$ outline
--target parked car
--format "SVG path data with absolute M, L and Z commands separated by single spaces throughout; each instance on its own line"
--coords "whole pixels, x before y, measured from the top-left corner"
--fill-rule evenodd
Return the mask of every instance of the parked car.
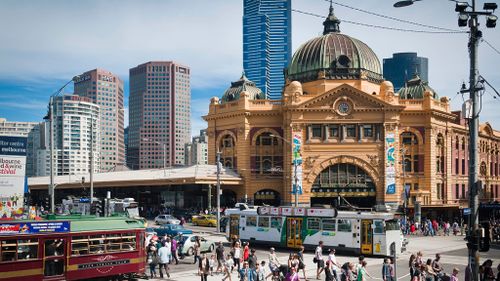
M 155 224 L 180 224 L 180 221 L 171 215 L 163 214 L 159 215 L 154 219 Z
M 216 216 L 214 215 L 197 215 L 192 217 L 192 224 L 194 225 L 207 226 L 211 227 L 216 226 L 217 222 Z
M 192 234 L 193 232 L 192 230 L 186 229 L 182 226 L 177 224 L 164 224 L 154 229 L 156 232 L 158 236 L 166 236 L 164 235 L 174 236 L 188 234 Z
M 201 238 L 200 239 L 200 248 L 201 252 L 212 252 L 215 248 L 215 243 L 197 235 L 182 235 L 180 238 L 180 242 L 182 246 L 179 248 L 181 256 L 192 256 L 194 253 L 194 245 L 197 237 Z

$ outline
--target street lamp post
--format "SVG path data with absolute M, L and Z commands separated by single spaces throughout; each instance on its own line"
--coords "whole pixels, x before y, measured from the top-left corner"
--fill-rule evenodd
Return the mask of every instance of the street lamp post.
M 50 202 L 50 209 L 51 213 L 55 213 L 55 188 L 54 177 L 55 177 L 54 162 L 54 116 L 53 112 L 54 98 L 60 95 L 63 90 L 71 83 L 78 79 L 80 77 L 75 75 L 71 80 L 66 83 L 58 90 L 50 96 L 49 102 L 48 115 L 44 119 L 48 119 L 50 124 L 49 131 L 50 137 L 49 135 L 50 147 L 50 184 L 49 188 Z
M 472 0 L 472 5 L 466 2 L 455 0 L 450 0 L 456 2 L 455 11 L 459 13 L 458 24 L 461 27 L 469 26 L 469 40 L 468 45 L 470 62 L 469 77 L 469 89 L 463 88 L 460 93 L 470 93 L 471 115 L 467 114 L 466 118 L 470 119 L 469 124 L 469 199 L 469 206 L 471 210 L 469 217 L 469 228 L 467 236 L 469 255 L 468 267 L 472 274 L 472 280 L 477 281 L 479 274 L 479 260 L 478 251 L 480 234 L 478 233 L 479 229 L 478 207 L 479 203 L 478 193 L 479 189 L 478 174 L 478 152 L 477 148 L 479 121 L 479 115 L 478 92 L 483 89 L 478 83 L 478 71 L 477 56 L 478 44 L 482 37 L 482 33 L 479 29 L 478 16 L 487 16 L 486 27 L 491 28 L 496 27 L 497 16 L 493 15 L 494 10 L 498 7 L 496 3 L 484 3 L 483 11 L 476 10 L 476 1 Z M 416 0 L 407 0 L 395 3 L 393 7 L 402 7 L 412 5 Z
M 217 173 L 216 192 L 216 205 L 217 211 L 216 209 L 217 219 L 217 233 L 220 233 L 220 175 L 221 165 L 220 161 L 221 155 L 220 151 L 217 151 L 216 157 Z
M 294 184 L 295 190 L 293 190 L 294 192 L 294 206 L 297 207 L 298 207 L 298 184 L 297 165 L 297 160 L 294 153 L 293 157 L 294 173 Z M 270 134 L 271 137 L 275 137 L 282 140 L 291 146 L 292 151 L 293 149 L 293 144 L 289 141 L 280 136 L 272 134 Z

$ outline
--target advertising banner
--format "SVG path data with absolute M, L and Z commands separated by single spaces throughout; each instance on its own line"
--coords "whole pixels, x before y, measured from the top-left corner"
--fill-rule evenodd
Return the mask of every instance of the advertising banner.
M 302 139 L 302 131 L 292 131 L 292 138 L 293 136 L 292 145 L 292 155 L 293 171 L 292 176 L 293 174 L 292 181 L 292 194 L 298 193 L 300 196 L 302 193 L 302 157 L 301 153 Z M 297 186 L 295 186 L 295 175 L 297 178 Z
M 26 234 L 31 234 L 54 233 L 65 233 L 70 231 L 70 221 L 51 221 L 49 222 L 34 222 L 12 223 L 0 223 L 0 235 Z
M 386 194 L 396 194 L 396 158 L 395 160 L 396 154 L 395 155 L 396 147 L 395 149 L 396 141 L 396 132 L 391 130 L 386 130 L 385 139 L 385 149 L 386 153 L 385 166 L 385 174 L 386 190 Z
M 0 136 L 0 219 L 8 219 L 21 217 L 23 213 L 23 209 L 25 181 L 27 138 L 25 137 Z

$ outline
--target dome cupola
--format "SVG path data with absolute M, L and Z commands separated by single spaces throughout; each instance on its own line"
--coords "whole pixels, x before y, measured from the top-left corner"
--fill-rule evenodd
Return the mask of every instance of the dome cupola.
M 380 61 L 371 48 L 361 41 L 346 35 L 340 33 L 340 21 L 334 14 L 331 3 L 329 13 L 323 24 L 324 28 L 323 35 L 312 39 L 306 42 L 297 49 L 292 58 L 291 62 L 286 70 L 285 76 L 290 81 L 296 80 L 303 83 L 323 79 L 363 79 L 373 81 L 379 83 L 384 80 L 382 76 Z
M 416 72 L 412 79 L 408 80 L 405 84 L 397 93 L 400 99 L 424 99 L 424 95 L 427 91 L 432 93 L 432 97 L 437 100 L 439 97 L 437 93 L 429 86 L 427 81 L 422 80 Z
M 255 83 L 251 81 L 246 77 L 243 71 L 242 75 L 238 81 L 232 82 L 230 87 L 226 90 L 222 97 L 220 101 L 221 103 L 225 103 L 233 101 L 239 99 L 242 92 L 248 93 L 250 99 L 254 100 L 257 99 L 265 99 L 265 94 L 257 87 Z

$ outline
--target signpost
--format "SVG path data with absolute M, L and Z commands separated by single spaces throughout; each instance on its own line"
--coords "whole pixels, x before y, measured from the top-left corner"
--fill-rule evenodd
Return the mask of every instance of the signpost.
M 26 155 L 27 137 L 0 136 L 0 215 L 0 219 L 5 219 L 18 218 L 22 216 L 23 212 L 25 185 Z

